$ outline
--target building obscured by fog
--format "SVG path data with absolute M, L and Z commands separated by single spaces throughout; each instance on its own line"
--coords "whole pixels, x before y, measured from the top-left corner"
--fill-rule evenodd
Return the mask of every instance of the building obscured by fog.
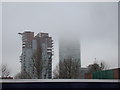
M 80 62 L 78 62 L 80 65 L 81 68 L 81 62 L 80 47 L 80 40 L 76 37 L 72 37 L 74 38 L 67 36 L 69 37 L 65 36 L 67 37 L 62 38 L 64 37 L 60 37 L 59 42 L 59 58 L 60 62 L 65 60 L 66 59 L 78 60 Z M 64 68 L 60 66 L 62 65 L 59 66 L 60 72 L 59 74 L 61 74 L 61 73 L 63 69 Z M 79 73 L 79 72 L 80 71 L 76 72 Z M 80 77 L 75 77 L 78 78 Z
M 60 36 L 59 43 L 59 60 L 61 60 L 61 61 L 68 58 L 71 58 L 79 60 L 81 59 L 80 54 L 80 40 L 79 39 L 75 37 L 76 38 L 73 37 L 72 39 L 68 37 L 62 38 Z
M 106 62 L 111 69 L 116 68 L 120 65 L 118 65 L 118 15 L 118 2 L 112 2 L 114 3 L 108 2 L 85 2 L 67 2 L 60 3 L 56 2 L 49 2 L 23 3 L 15 2 L 17 3 L 7 2 L 3 2 L 2 5 L 2 35 L 2 46 L 1 51 L 2 51 L 0 55 L 2 55 L 1 61 L 9 66 L 11 70 L 11 75 L 13 75 L 17 74 L 20 70 L 20 65 L 18 61 L 20 53 L 22 52 L 21 50 L 21 46 L 20 37 L 16 34 L 19 32 L 23 32 L 20 30 L 26 30 L 24 29 L 33 30 L 37 33 L 41 30 L 43 30 L 43 32 L 49 32 L 49 33 L 54 39 L 54 48 L 55 54 L 53 58 L 53 70 L 56 65 L 57 65 L 59 60 L 58 49 L 58 39 L 57 39 L 61 31 L 63 36 L 64 33 L 64 37 L 67 37 L 67 35 L 71 35 L 71 36 L 70 40 L 76 36 L 76 34 L 80 36 L 81 50 L 81 67 L 85 67 L 94 62 L 94 58 L 98 58 L 97 59 L 99 63 L 101 60 Z M 8 62 L 10 61 L 11 63 Z

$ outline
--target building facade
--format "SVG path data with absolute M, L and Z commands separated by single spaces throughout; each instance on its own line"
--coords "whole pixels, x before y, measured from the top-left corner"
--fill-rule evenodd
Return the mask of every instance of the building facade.
M 21 61 L 21 72 L 25 72 L 33 79 L 41 78 L 42 79 L 47 79 L 52 78 L 52 58 L 53 52 L 52 54 L 52 49 L 53 45 L 52 47 L 53 41 L 51 36 L 50 38 L 48 33 L 38 33 L 34 38 L 34 32 L 26 31 L 22 33 L 18 33 L 22 36 L 22 53 L 20 57 Z
M 89 73 L 91 72 L 85 74 L 85 79 L 120 79 L 120 68 L 113 68 L 115 69 L 102 70 L 101 72 L 101 70 L 93 72 Z
M 88 71 L 88 68 L 81 67 L 80 70 L 80 79 L 85 79 L 85 75 Z

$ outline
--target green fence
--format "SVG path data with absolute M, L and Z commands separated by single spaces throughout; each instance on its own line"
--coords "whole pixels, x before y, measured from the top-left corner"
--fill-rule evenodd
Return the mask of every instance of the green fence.
M 112 70 L 104 70 L 106 71 L 101 71 L 93 72 L 92 74 L 92 78 L 95 79 L 114 79 L 114 74 Z

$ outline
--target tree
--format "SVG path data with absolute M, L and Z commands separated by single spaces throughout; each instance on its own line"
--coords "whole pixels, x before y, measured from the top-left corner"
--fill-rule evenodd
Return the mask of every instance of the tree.
M 80 73 L 80 61 L 72 58 L 66 58 L 68 59 L 64 59 L 64 60 L 59 62 L 59 65 L 60 71 L 57 66 L 53 73 L 54 74 L 54 78 L 58 78 L 59 77 L 61 79 L 75 79 L 79 78 L 79 73 L 80 75 L 79 71 Z M 59 72 L 59 73 L 58 74 L 58 72 Z
M 99 65 L 96 61 L 92 64 L 88 65 L 88 73 L 92 73 L 92 72 L 104 70 L 108 69 L 108 68 L 105 62 L 103 61 L 99 62 L 101 63 Z
M 32 57 L 33 63 L 33 67 L 36 75 L 38 79 L 41 79 L 42 77 L 43 65 L 43 61 L 41 59 L 41 52 L 38 50 L 36 50 L 33 55 Z
M 17 79 L 31 79 L 30 75 L 26 72 L 25 71 L 23 72 L 17 73 L 14 78 Z
M 100 64 L 100 70 L 104 70 L 108 69 L 108 68 L 107 64 L 103 61 L 101 61 Z
M 14 79 L 21 79 L 21 73 L 17 73 L 14 77 Z
M 58 79 L 59 77 L 59 69 L 58 64 L 55 69 L 53 71 L 53 77 L 54 79 Z
M 95 63 L 94 64 L 90 64 L 88 67 L 88 73 L 92 73 L 93 72 L 101 70 L 100 69 L 100 68 L 99 64 Z
M 4 77 L 9 77 L 10 75 L 10 71 L 7 66 L 7 64 L 3 64 L 5 65 L 2 65 L 1 70 L 1 74 L 2 72 L 1 76 Z

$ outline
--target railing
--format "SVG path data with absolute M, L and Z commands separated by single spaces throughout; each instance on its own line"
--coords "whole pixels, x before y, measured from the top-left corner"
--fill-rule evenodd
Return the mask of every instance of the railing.
M 120 80 L 116 79 L 111 79 L 113 80 L 109 79 L 1 79 L 0 82 L 10 82 L 8 83 L 17 82 L 120 82 Z

